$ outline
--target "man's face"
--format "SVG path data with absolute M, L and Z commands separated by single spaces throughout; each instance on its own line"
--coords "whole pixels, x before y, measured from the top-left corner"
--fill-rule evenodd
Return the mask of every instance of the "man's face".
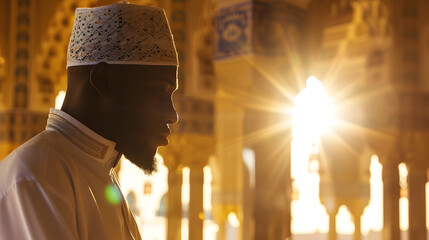
M 109 87 L 113 93 L 109 99 L 107 105 L 109 109 L 108 120 L 112 125 L 112 140 L 117 143 L 116 149 L 124 154 L 126 158 L 143 170 L 147 173 L 150 173 L 156 169 L 156 161 L 154 158 L 158 146 L 164 146 L 168 144 L 167 136 L 170 132 L 169 125 L 176 123 L 178 118 L 172 102 L 172 96 L 177 88 L 177 67 L 173 66 L 150 66 L 128 65 L 109 65 L 108 76 L 111 81 Z

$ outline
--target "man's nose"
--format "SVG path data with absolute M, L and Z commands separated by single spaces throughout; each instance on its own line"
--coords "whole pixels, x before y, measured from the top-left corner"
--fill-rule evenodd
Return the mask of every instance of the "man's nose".
M 172 99 L 168 105 L 168 108 L 166 112 L 166 122 L 171 125 L 177 123 L 179 117 L 176 110 Z

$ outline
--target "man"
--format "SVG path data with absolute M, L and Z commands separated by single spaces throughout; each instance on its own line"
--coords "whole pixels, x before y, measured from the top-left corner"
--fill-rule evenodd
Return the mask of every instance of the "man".
M 68 48 L 67 59 L 68 88 L 62 110 L 51 109 L 48 119 L 46 130 L 30 140 L 14 151 L 0 163 L 0 239 L 141 239 L 137 224 L 120 190 L 113 168 L 123 154 L 132 162 L 149 174 L 157 168 L 154 158 L 158 146 L 168 145 L 169 125 L 177 122 L 177 115 L 172 102 L 172 95 L 177 87 L 177 55 L 170 29 L 163 10 L 158 8 L 135 5 L 124 3 L 119 3 L 96 8 L 76 9 L 75 21 Z

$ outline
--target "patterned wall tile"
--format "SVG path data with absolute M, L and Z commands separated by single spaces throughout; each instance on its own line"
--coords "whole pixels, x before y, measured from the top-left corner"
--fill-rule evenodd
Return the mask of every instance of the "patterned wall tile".
M 298 44 L 302 34 L 301 30 L 305 28 L 306 12 L 300 8 L 288 3 L 279 1 L 265 2 L 255 1 L 253 2 L 246 2 L 234 5 L 225 6 L 217 11 L 215 17 L 216 28 L 215 35 L 215 60 L 220 60 L 245 55 L 250 53 L 267 54 L 274 55 L 284 54 L 288 47 L 292 48 L 300 46 L 288 46 L 288 44 L 296 40 Z
M 251 32 L 252 25 L 253 3 L 247 2 L 219 9 L 215 15 L 215 47 L 214 51 L 216 60 L 240 56 L 251 52 L 252 41 Z

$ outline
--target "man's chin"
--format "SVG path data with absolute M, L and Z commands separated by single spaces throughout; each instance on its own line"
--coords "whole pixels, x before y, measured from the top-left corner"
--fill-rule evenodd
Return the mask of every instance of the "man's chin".
M 158 160 L 155 156 L 155 154 L 125 154 L 124 152 L 124 155 L 129 161 L 142 170 L 147 174 L 150 175 L 158 170 Z

